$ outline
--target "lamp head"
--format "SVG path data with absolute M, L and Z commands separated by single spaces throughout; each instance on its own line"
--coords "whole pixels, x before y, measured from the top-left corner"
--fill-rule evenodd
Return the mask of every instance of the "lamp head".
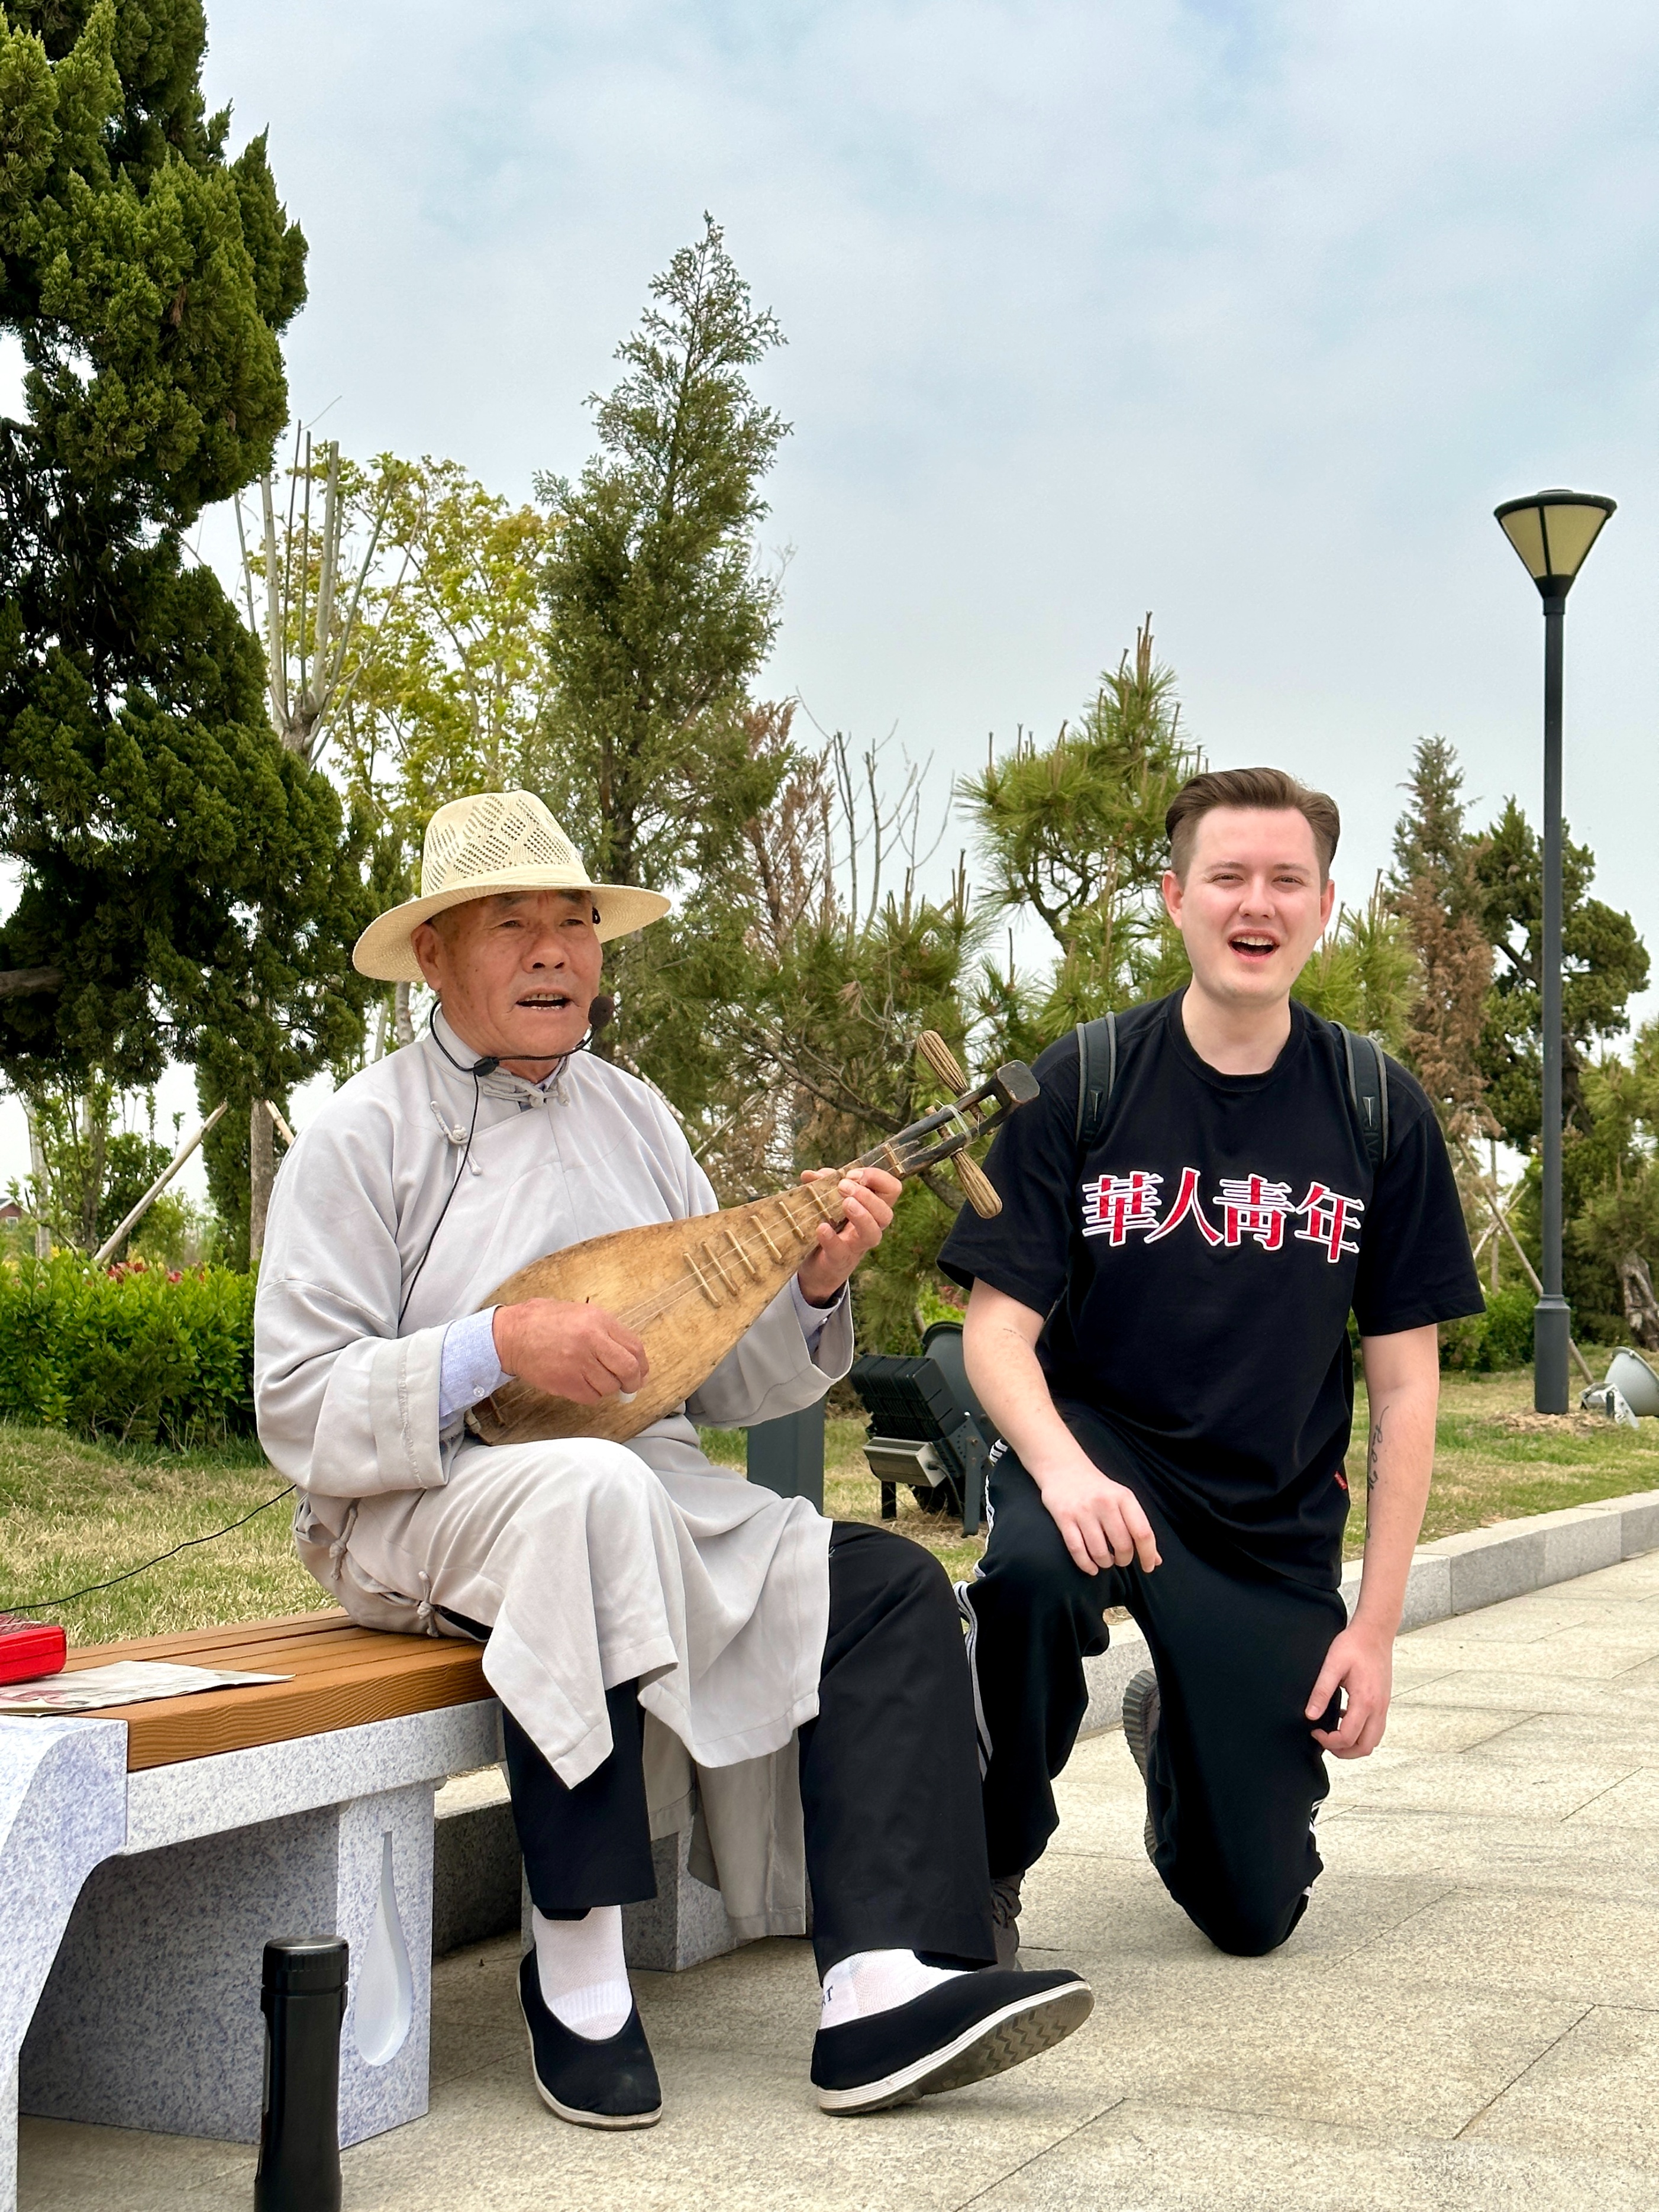
M 1615 511 L 1615 501 L 1604 496 L 1554 489 L 1501 504 L 1494 514 L 1544 598 L 1564 598 L 1607 518 Z

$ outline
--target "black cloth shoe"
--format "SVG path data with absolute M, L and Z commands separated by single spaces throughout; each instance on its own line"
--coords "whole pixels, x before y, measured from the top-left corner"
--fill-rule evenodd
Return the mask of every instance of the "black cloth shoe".
M 1144 1783 L 1147 1775 L 1152 1746 L 1161 1717 L 1161 1698 L 1154 1670 L 1144 1668 L 1130 1680 L 1123 1696 L 1122 1719 L 1125 1738 Z M 1143 1841 L 1149 1859 L 1154 1856 L 1156 1838 L 1149 1802 L 1143 1830 Z
M 544 2103 L 560 2118 L 580 2125 L 611 2129 L 641 2128 L 654 2124 L 661 2117 L 662 2101 L 659 2080 L 636 2007 L 617 2034 L 601 2040 L 585 2039 L 562 2024 L 542 1997 L 533 1946 L 520 1960 L 519 1996 L 529 2037 L 535 2086 Z
M 1019 1968 L 1019 1934 L 1018 1923 L 1021 1908 L 1023 1874 L 994 1880 L 991 1886 L 991 1905 L 996 1966 L 1006 1969 Z
M 823 2111 L 843 2116 L 871 2112 L 987 2079 L 1058 2044 L 1081 2025 L 1092 2008 L 1092 1994 L 1085 1983 L 1070 1969 L 1027 1972 L 990 1967 L 957 1975 L 904 2005 L 817 2032 L 810 2071 Z

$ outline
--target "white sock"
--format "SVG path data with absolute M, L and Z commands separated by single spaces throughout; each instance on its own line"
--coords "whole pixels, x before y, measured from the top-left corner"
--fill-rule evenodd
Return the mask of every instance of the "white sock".
M 621 1907 L 592 1907 L 580 1921 L 549 1921 L 532 1905 L 532 1923 L 540 1988 L 544 2002 L 565 2027 L 586 2039 L 604 2040 L 617 2033 L 628 2020 L 633 2003 L 623 1955 Z
M 912 1950 L 884 1949 L 853 1954 L 833 1966 L 823 1978 L 820 2027 L 825 2028 L 871 2016 L 907 2003 L 962 1971 L 925 1966 Z

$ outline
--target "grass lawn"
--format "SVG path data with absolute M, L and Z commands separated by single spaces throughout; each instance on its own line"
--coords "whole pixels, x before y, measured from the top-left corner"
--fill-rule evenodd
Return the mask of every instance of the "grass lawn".
M 107 1579 L 169 1547 L 222 1527 L 270 1499 L 284 1486 L 253 1440 L 189 1453 L 93 1444 L 59 1431 L 0 1423 L 0 1607 L 58 1596 Z M 62 1620 L 74 1644 L 165 1633 L 319 1607 L 330 1601 L 295 1556 L 290 1539 L 291 1500 L 284 1499 L 231 1534 L 189 1551 L 117 1587 L 40 1615 Z
M 252 1443 L 186 1454 L 94 1445 L 52 1431 L 0 1424 L 0 1606 L 57 1596 L 116 1575 L 149 1556 L 219 1528 L 270 1498 L 283 1486 Z M 1543 1418 L 1532 1413 L 1529 1370 L 1497 1375 L 1443 1377 L 1434 1484 L 1423 1534 L 1426 1538 L 1659 1486 L 1659 1420 L 1631 1432 L 1586 1413 Z M 117 1588 L 56 1609 L 76 1644 L 170 1632 L 320 1607 L 328 1601 L 293 1557 L 287 1500 L 218 1541 L 195 1548 Z M 826 1510 L 836 1518 L 877 1520 L 879 1492 L 864 1468 L 861 1420 L 832 1417 L 826 1438 Z M 954 1577 L 967 1573 L 981 1548 L 946 1516 L 925 1514 L 902 1488 L 896 1528 L 935 1551 Z M 1361 1395 L 1349 1464 L 1356 1493 L 1347 1550 L 1356 1557 L 1363 1546 L 1364 1401 Z M 741 1467 L 745 1443 L 741 1432 L 710 1431 L 704 1440 L 717 1462 Z

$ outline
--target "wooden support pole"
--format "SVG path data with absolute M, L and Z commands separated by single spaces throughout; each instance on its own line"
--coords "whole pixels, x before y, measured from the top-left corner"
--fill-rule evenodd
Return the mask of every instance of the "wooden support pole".
M 222 1102 L 188 1139 L 181 1145 L 168 1164 L 111 1236 L 93 1256 L 93 1266 L 105 1266 L 157 1198 L 225 1113 L 228 1102 Z
M 1541 1281 L 1503 1212 L 1500 1199 L 1490 1187 L 1467 1147 L 1460 1146 L 1474 1176 L 1477 1187 L 1492 1215 L 1497 1228 L 1508 1238 L 1535 1292 L 1540 1297 L 1543 1295 Z M 1575 1341 L 1569 1340 L 1569 1352 L 1587 1384 L 1594 1385 L 1596 1379 Z

